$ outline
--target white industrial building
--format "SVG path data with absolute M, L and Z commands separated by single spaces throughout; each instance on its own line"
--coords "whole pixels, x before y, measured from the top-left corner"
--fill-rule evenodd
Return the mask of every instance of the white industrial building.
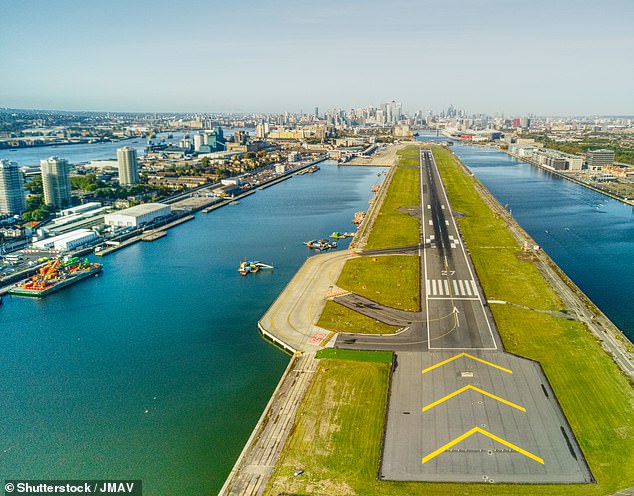
M 171 211 L 171 206 L 158 203 L 147 203 L 139 205 L 113 213 L 104 215 L 104 223 L 110 226 L 119 227 L 136 227 L 150 222 L 158 218 L 170 215 Z
M 68 216 L 82 213 L 97 209 L 103 205 L 99 202 L 91 202 L 83 204 L 77 206 L 62 210 L 59 213 L 60 216 Z
M 68 233 L 38 241 L 32 244 L 35 249 L 46 250 L 69 251 L 86 244 L 96 239 L 97 235 L 94 231 L 87 229 L 79 229 Z

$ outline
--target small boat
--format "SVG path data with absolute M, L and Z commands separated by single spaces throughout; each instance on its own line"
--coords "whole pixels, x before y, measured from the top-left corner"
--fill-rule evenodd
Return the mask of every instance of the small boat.
M 238 270 L 239 273 L 244 276 L 248 275 L 250 273 L 255 273 L 262 269 L 273 269 L 274 267 L 268 264 L 263 263 L 259 261 L 247 261 L 246 259 L 240 263 Z
M 337 247 L 337 241 L 330 241 L 326 239 L 321 239 L 319 240 L 314 240 L 308 241 L 304 243 L 308 248 L 312 249 L 316 249 L 321 251 L 326 250 Z
M 344 239 L 348 237 L 354 237 L 354 233 L 348 232 L 340 232 L 336 231 L 332 233 L 331 232 L 330 238 L 337 239 Z

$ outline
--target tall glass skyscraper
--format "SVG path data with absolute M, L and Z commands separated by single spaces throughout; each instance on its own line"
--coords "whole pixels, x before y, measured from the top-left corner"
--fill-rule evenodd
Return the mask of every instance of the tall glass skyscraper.
M 19 214 L 26 211 L 26 203 L 23 184 L 23 176 L 17 164 L 10 161 L 0 160 L 0 214 Z
M 71 204 L 71 189 L 68 171 L 68 163 L 66 159 L 55 157 L 51 157 L 40 161 L 40 163 L 45 203 L 55 209 L 68 208 Z
M 129 147 L 123 147 L 118 149 L 117 150 L 117 156 L 119 176 L 119 183 L 122 185 L 138 184 L 139 180 L 136 149 Z

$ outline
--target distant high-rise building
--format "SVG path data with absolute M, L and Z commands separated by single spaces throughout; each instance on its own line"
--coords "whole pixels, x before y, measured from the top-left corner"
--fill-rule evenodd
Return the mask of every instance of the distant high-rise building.
M 261 139 L 263 139 L 267 137 L 269 133 L 270 129 L 269 124 L 268 122 L 265 122 L 257 124 L 256 129 L 256 138 Z
M 55 157 L 41 160 L 40 164 L 45 203 L 55 209 L 61 209 L 71 206 L 71 190 L 68 169 L 68 163 L 66 159 Z
M 248 133 L 249 132 L 237 130 L 239 131 L 235 131 L 233 138 L 234 143 L 241 145 L 246 145 L 249 137 Z
M 520 128 L 521 124 L 520 119 L 518 118 L 514 118 L 512 121 L 512 127 L 515 128 Z
M 314 117 L 317 119 L 319 116 L 319 110 L 317 106 L 315 107 L 314 108 Z
M 394 101 L 390 103 L 381 104 L 381 108 L 380 111 L 377 111 L 377 116 L 381 117 L 381 119 L 377 118 L 376 120 L 383 123 L 392 124 L 398 123 L 402 118 L 402 108 L 401 104 Z
M 200 151 L 200 147 L 204 144 L 204 135 L 200 133 L 196 133 L 193 137 L 194 143 L 194 149 L 195 153 Z
M 117 156 L 119 176 L 119 183 L 122 185 L 138 184 L 139 180 L 137 157 L 136 149 L 127 146 L 117 149 Z
M 398 123 L 402 118 L 402 107 L 401 103 L 398 103 L 392 100 L 391 104 L 392 114 L 392 118 L 391 122 L 394 123 Z
M 601 170 L 605 166 L 609 166 L 613 165 L 615 152 L 610 149 L 600 149 L 596 150 L 588 150 L 586 153 L 586 160 L 588 169 L 593 170 Z
M 4 160 L 0 160 L 0 214 L 19 214 L 26 211 L 26 204 L 23 185 L 23 176 L 17 164 L 13 162 L 9 162 Z

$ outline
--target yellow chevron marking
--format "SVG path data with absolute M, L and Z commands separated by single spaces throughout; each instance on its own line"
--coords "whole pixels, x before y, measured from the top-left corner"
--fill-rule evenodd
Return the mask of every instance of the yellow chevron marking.
M 482 394 L 521 411 L 526 412 L 525 408 L 495 395 L 472 385 L 467 385 L 426 406 L 422 408 L 422 411 L 425 412 L 454 397 L 470 389 Z
M 482 434 L 527 457 L 543 465 L 545 460 L 507 441 L 478 427 L 471 428 L 472 429 L 439 448 L 428 455 L 422 458 L 422 464 L 424 464 L 435 457 L 476 433 Z
M 462 357 L 466 357 L 476 361 L 480 362 L 489 366 L 511 374 L 513 373 L 512 370 L 508 369 L 487 361 L 463 352 L 448 359 L 438 363 L 421 371 L 423 375 L 424 374 L 436 368 L 440 367 L 457 359 Z

